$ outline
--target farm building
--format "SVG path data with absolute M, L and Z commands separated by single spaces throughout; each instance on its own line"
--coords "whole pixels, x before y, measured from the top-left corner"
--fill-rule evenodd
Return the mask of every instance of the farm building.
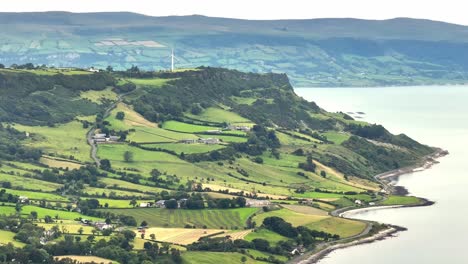
M 108 141 L 110 141 L 114 142 L 119 140 L 121 138 L 118 136 L 112 136 L 112 135 L 108 137 Z
M 18 199 L 19 202 L 22 203 L 29 203 L 29 198 L 25 196 L 19 196 Z
M 94 225 L 97 229 L 101 230 L 112 229 L 113 227 L 113 226 L 104 222 L 95 222 Z
M 98 133 L 97 133 L 92 137 L 95 139 L 101 138 L 105 138 L 106 136 L 106 134 Z
M 140 203 L 139 207 L 153 207 L 155 203 L 151 202 L 144 202 Z
M 271 202 L 268 200 L 263 200 L 247 199 L 246 202 L 246 206 L 249 207 L 260 207 L 267 206 L 271 205 Z
M 360 200 L 355 200 L 355 204 L 358 205 L 362 205 L 362 201 Z
M 228 125 L 227 129 L 231 130 L 235 130 L 239 131 L 248 132 L 252 129 L 251 128 L 247 126 L 242 126 L 232 125 Z
M 179 141 L 180 143 L 191 144 L 197 143 L 197 140 L 193 139 L 184 139 Z
M 222 133 L 222 131 L 220 130 L 208 130 L 206 131 L 205 132 L 205 133 L 218 134 Z
M 166 200 L 160 200 L 156 202 L 155 205 L 157 207 L 161 208 L 165 208 L 165 204 Z
M 218 138 L 201 138 L 197 141 L 200 143 L 207 144 L 219 144 L 220 142 Z

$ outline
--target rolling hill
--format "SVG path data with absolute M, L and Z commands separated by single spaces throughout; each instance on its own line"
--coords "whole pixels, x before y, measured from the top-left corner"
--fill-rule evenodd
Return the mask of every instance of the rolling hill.
M 398 18 L 389 20 L 327 19 L 259 21 L 193 16 L 152 17 L 131 13 L 84 13 L 46 12 L 42 13 L 0 13 L 0 62 L 6 65 L 29 62 L 40 64 L 83 67 L 93 65 L 102 69 L 110 65 L 117 69 L 125 69 L 137 64 L 141 68 L 151 70 L 168 69 L 170 49 L 175 46 L 178 67 L 214 66 L 254 72 L 286 72 L 294 86 L 353 86 L 408 85 L 455 83 L 465 83 L 468 78 L 468 27 L 435 21 Z

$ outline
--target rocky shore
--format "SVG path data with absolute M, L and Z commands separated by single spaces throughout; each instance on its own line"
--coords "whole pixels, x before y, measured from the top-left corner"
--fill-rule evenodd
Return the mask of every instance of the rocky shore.
M 372 227 L 372 222 L 368 222 L 368 226 L 365 231 L 355 237 L 346 239 L 336 242 L 326 243 L 318 245 L 317 249 L 294 259 L 288 263 L 301 264 L 311 264 L 316 263 L 334 250 L 341 249 L 357 245 L 370 243 L 388 238 L 401 231 L 406 231 L 406 228 L 397 226 L 389 225 L 389 228 L 382 230 L 375 234 L 369 235 L 369 232 Z M 439 163 L 438 158 L 448 155 L 448 151 L 441 149 L 436 149 L 435 153 L 425 156 L 418 164 L 386 172 L 375 176 L 376 180 L 380 182 L 383 187 L 383 191 L 389 194 L 400 195 L 407 195 L 408 193 L 404 187 L 393 185 L 399 176 L 406 174 L 425 170 L 430 168 L 435 164 Z M 333 216 L 347 218 L 346 214 L 372 210 L 406 207 L 429 206 L 435 203 L 434 202 L 420 197 L 422 203 L 415 205 L 404 205 L 376 206 L 357 209 L 353 207 L 343 208 L 334 211 L 329 214 Z

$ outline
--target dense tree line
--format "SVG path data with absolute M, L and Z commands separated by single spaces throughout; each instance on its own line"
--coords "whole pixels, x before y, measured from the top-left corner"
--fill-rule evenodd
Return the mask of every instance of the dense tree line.
M 66 75 L 60 73 L 51 75 L 43 75 L 26 72 L 0 72 L 0 121 L 17 122 L 33 125 L 51 125 L 58 122 L 63 122 L 70 121 L 78 115 L 88 115 L 95 114 L 99 109 L 98 105 L 87 100 L 75 100 L 81 91 L 94 90 L 102 90 L 109 86 L 113 86 L 116 83 L 114 77 L 106 73 Z

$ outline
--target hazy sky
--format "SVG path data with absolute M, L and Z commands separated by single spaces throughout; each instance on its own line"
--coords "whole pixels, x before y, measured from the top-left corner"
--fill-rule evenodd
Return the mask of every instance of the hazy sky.
M 424 18 L 468 25 L 468 3 L 463 0 L 161 0 L 36 0 L 2 0 L 0 11 L 5 12 L 42 11 L 59 11 L 86 12 L 109 11 L 129 11 L 156 16 L 200 14 L 209 16 L 256 19 L 318 18 L 329 17 L 350 17 L 372 19 L 384 19 L 398 17 Z

